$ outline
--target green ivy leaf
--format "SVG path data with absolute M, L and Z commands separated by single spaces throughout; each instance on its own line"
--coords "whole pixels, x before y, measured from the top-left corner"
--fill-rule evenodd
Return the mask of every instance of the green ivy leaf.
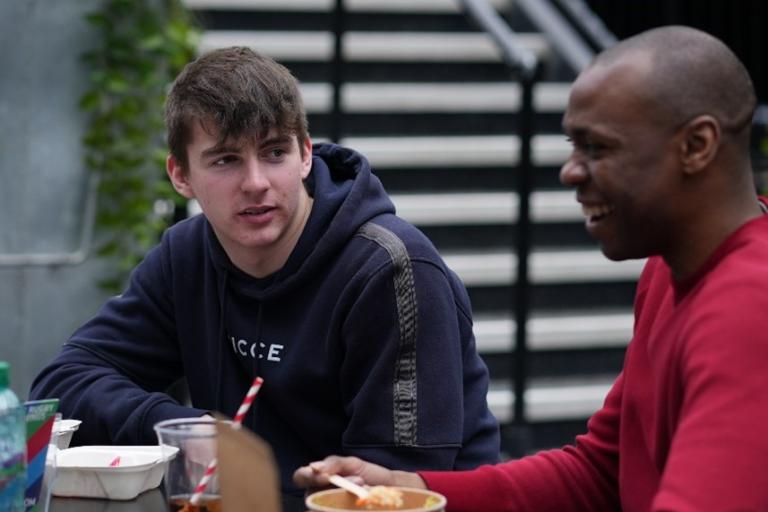
M 129 272 L 143 257 L 146 251 L 158 241 L 163 230 L 167 228 L 169 215 L 159 215 L 154 208 L 157 200 L 176 205 L 184 204 L 184 199 L 174 191 L 165 174 L 166 149 L 162 112 L 166 91 L 173 78 L 194 55 L 199 31 L 179 0 L 103 0 L 100 9 L 86 15 L 86 21 L 97 29 L 103 40 L 96 48 L 83 53 L 80 60 L 88 67 L 90 88 L 79 99 L 79 108 L 89 115 L 89 125 L 83 137 L 85 166 L 100 176 L 98 209 L 96 223 L 100 244 L 97 250 L 99 256 L 109 258 L 115 263 L 115 274 L 100 281 L 99 285 L 117 292 L 123 287 Z
M 110 25 L 110 21 L 108 17 L 102 12 L 94 12 L 86 14 L 85 18 L 88 23 L 94 26 L 99 28 L 108 29 Z
M 89 111 L 95 110 L 99 105 L 100 100 L 100 96 L 97 91 L 91 90 L 82 96 L 79 103 L 79 106 L 82 110 Z

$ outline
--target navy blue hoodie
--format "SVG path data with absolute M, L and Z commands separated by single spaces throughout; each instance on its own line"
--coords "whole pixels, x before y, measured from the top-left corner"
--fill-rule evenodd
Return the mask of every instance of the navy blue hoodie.
M 363 155 L 334 144 L 315 145 L 312 169 L 306 185 L 315 199 L 308 223 L 283 269 L 264 279 L 254 279 L 233 266 L 203 215 L 188 219 L 167 230 L 161 242 L 133 272 L 126 292 L 108 301 L 93 319 L 77 330 L 52 363 L 34 381 L 30 398 L 58 397 L 63 415 L 83 420 L 74 440 L 76 444 L 157 444 L 153 424 L 168 418 L 198 416 L 214 410 L 233 416 L 254 376 L 261 375 L 265 382 L 244 423 L 271 443 L 280 468 L 284 493 L 295 491 L 290 477 L 297 467 L 330 454 L 348 454 L 399 469 L 466 469 L 498 461 L 499 429 L 487 406 L 488 370 L 476 352 L 467 291 L 421 232 L 395 215 L 394 207 Z M 193 408 L 180 405 L 163 392 L 183 375 L 187 379 Z

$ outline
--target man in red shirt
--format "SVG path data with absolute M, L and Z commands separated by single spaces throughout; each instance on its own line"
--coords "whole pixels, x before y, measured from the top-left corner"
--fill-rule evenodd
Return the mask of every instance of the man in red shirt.
M 749 154 L 750 124 L 756 101 L 752 82 L 742 64 L 722 42 L 698 30 L 676 26 L 654 29 L 626 40 L 599 55 L 574 83 L 562 125 L 574 148 L 560 173 L 561 182 L 573 188 L 584 212 L 586 228 L 609 259 L 650 258 L 638 284 L 635 302 L 635 328 L 622 371 L 605 400 L 604 406 L 589 420 L 587 434 L 577 437 L 575 445 L 542 452 L 522 459 L 461 472 L 406 472 L 389 470 L 354 458 L 331 457 L 298 469 L 293 478 L 302 487 L 327 485 L 327 474 L 340 473 L 374 484 L 428 487 L 447 496 L 449 510 L 667 511 L 768 510 L 768 434 L 768 251 L 768 215 L 755 192 Z

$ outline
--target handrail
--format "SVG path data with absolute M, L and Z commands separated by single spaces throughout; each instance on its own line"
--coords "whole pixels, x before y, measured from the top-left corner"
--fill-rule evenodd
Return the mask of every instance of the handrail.
M 329 138 L 332 142 L 337 143 L 341 140 L 343 131 L 343 118 L 341 92 L 343 84 L 345 80 L 345 62 L 343 48 L 343 41 L 344 35 L 347 30 L 347 16 L 344 0 L 335 0 L 332 13 L 333 43 L 333 54 L 330 71 L 330 81 L 332 89 L 332 98 L 330 116 Z
M 554 0 L 567 15 L 570 19 L 588 38 L 593 43 L 593 47 L 598 51 L 604 50 L 616 44 L 617 38 L 606 26 L 603 22 L 586 3 L 584 0 Z
M 512 405 L 512 434 L 509 440 L 513 446 L 508 447 L 514 456 L 521 456 L 528 452 L 531 446 L 530 426 L 527 420 L 525 395 L 528 384 L 528 374 L 529 354 L 527 325 L 530 314 L 530 291 L 529 258 L 531 247 L 530 197 L 533 183 L 532 172 L 532 140 L 535 129 L 535 115 L 533 103 L 533 89 L 538 77 L 540 68 L 537 56 L 522 46 L 509 26 L 486 0 L 459 0 L 467 14 L 490 36 L 501 51 L 503 61 L 517 76 L 521 85 L 521 96 L 518 127 L 518 134 L 520 142 L 517 174 L 518 210 L 516 235 L 514 241 L 517 257 L 516 281 L 512 298 L 515 322 L 518 327 L 514 334 L 514 351 L 510 353 L 510 367 L 514 399 Z
M 521 44 L 516 35 L 493 7 L 485 0 L 457 0 L 464 10 L 492 39 L 501 52 L 504 63 L 523 79 L 530 79 L 536 73 L 538 66 L 538 59 L 536 55 Z
M 545 33 L 559 54 L 563 56 L 574 71 L 578 72 L 584 69 L 594 58 L 595 53 L 584 41 L 578 33 L 567 21 L 558 10 L 548 2 L 540 0 L 516 0 L 516 5 L 523 9 L 528 17 L 539 29 Z
M 78 265 L 84 262 L 90 253 L 94 229 L 98 191 L 98 175 L 92 174 L 89 179 L 80 235 L 80 242 L 78 248 L 70 252 L 28 253 L 10 253 L 0 254 L 0 267 L 50 266 L 68 265 Z

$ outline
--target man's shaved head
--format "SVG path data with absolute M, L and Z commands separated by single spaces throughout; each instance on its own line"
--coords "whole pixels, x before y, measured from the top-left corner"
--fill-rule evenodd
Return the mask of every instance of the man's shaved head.
M 678 280 L 692 275 L 719 244 L 740 225 L 760 215 L 749 157 L 749 135 L 756 98 L 750 77 L 736 56 L 719 40 L 698 30 L 677 25 L 648 31 L 623 41 L 599 55 L 573 84 L 562 125 L 572 141 L 573 151 L 561 170 L 561 183 L 576 189 L 578 199 L 584 207 L 587 229 L 598 241 L 605 256 L 615 260 L 662 255 Z
M 711 35 L 693 28 L 681 26 L 668 26 L 650 30 L 622 41 L 599 55 L 591 66 L 614 64 L 630 54 L 640 54 L 649 58 L 651 64 L 646 83 L 641 85 L 647 89 L 647 97 L 660 107 L 661 118 L 674 125 L 680 125 L 699 115 L 711 115 L 719 122 L 724 133 L 735 135 L 744 143 L 748 145 L 749 129 L 756 104 L 756 96 L 752 82 L 746 69 L 733 52 L 723 43 Z

